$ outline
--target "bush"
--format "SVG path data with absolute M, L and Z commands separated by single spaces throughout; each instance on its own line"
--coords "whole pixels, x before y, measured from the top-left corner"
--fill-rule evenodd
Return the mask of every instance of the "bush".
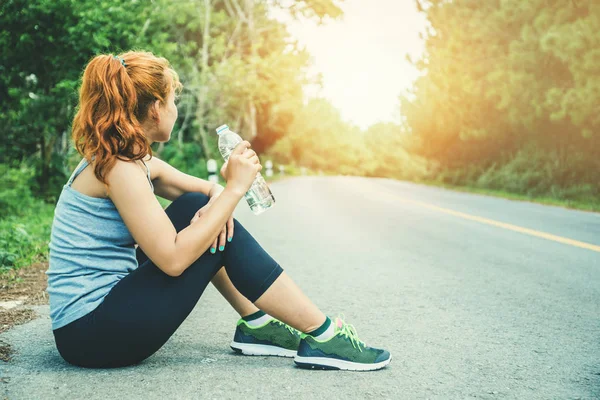
M 568 152 L 561 158 L 556 152 L 543 150 L 530 146 L 522 149 L 509 158 L 485 168 L 475 165 L 470 165 L 459 168 L 443 168 L 432 173 L 431 177 L 435 182 L 457 186 L 463 186 L 509 192 L 531 198 L 549 197 L 554 199 L 595 204 L 600 196 L 600 187 L 593 182 L 597 179 L 597 170 L 590 161 L 583 158 L 581 154 Z
M 6 271 L 7 269 L 18 268 L 29 265 L 35 262 L 46 261 L 48 256 L 48 243 L 50 239 L 50 234 L 54 209 L 54 205 L 45 203 L 40 200 L 35 200 L 32 206 L 27 208 L 27 215 L 13 215 L 0 219 L 0 272 Z
M 18 167 L 11 168 L 8 164 L 0 164 L 0 219 L 8 217 L 10 215 L 22 215 L 26 214 L 28 209 L 37 201 L 32 195 L 31 186 L 35 175 L 35 171 L 32 167 L 22 164 Z
M 34 183 L 36 169 L 23 163 L 17 167 L 11 167 L 6 164 L 0 164 L 0 272 L 10 269 L 28 265 L 37 261 L 43 261 L 47 259 L 48 249 L 54 206 L 34 197 L 31 188 Z
M 200 146 L 194 143 L 184 143 L 180 149 L 176 144 L 172 144 L 170 143 L 165 146 L 160 155 L 161 159 L 177 169 L 190 175 L 204 179 L 208 179 L 208 174 L 206 160 L 202 153 Z M 224 161 L 220 158 L 216 160 L 218 164 L 217 174 L 219 173 L 220 167 Z

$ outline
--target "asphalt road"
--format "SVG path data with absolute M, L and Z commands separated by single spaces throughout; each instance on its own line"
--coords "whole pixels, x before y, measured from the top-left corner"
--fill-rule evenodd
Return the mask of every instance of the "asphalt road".
M 109 370 L 83 370 L 63 362 L 54 346 L 47 307 L 37 308 L 42 317 L 0 335 L 0 339 L 11 343 L 18 354 L 11 363 L 1 365 L 1 388 L 8 399 L 189 399 L 285 399 L 359 399 L 368 398 L 419 399 L 600 399 L 600 214 L 589 213 L 457 192 L 382 179 L 346 177 L 299 177 L 276 182 L 271 186 L 278 205 L 262 215 L 254 216 L 242 200 L 234 214 L 324 312 L 333 317 L 342 312 L 368 344 L 388 348 L 395 357 L 387 369 L 369 373 L 300 370 L 289 359 L 237 356 L 228 348 L 238 316 L 211 286 L 188 318 L 163 349 L 138 366 Z M 557 242 L 556 237 L 571 239 L 572 243 Z M 513 227 L 529 229 L 528 234 Z

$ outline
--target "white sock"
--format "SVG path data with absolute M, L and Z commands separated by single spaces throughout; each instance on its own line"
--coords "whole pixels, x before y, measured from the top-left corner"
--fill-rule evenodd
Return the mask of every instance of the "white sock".
M 334 336 L 335 331 L 334 326 L 334 321 L 331 321 L 329 327 L 321 334 L 317 336 L 312 336 L 316 339 L 320 341 L 325 341 L 329 339 Z
M 252 326 L 259 326 L 264 324 L 268 321 L 273 318 L 273 317 L 268 314 L 264 313 L 266 314 L 256 319 L 250 321 L 246 321 L 247 325 Z

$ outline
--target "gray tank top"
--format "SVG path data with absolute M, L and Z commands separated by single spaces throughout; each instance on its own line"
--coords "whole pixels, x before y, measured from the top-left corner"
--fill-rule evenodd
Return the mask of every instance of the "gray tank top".
M 134 240 L 111 199 L 92 197 L 79 192 L 71 187 L 73 181 L 90 162 L 83 159 L 64 186 L 57 202 L 52 225 L 49 247 L 48 290 L 50 303 L 50 314 L 53 330 L 62 327 L 94 310 L 102 301 L 116 283 L 138 267 L 135 255 Z M 144 163 L 152 190 L 154 190 L 151 180 L 148 166 Z

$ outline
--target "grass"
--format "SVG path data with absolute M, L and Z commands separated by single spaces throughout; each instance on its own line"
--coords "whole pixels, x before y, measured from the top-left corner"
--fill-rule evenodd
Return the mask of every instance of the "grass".
M 51 227 L 54 211 L 54 204 L 49 204 L 39 200 L 29 207 L 26 215 L 11 215 L 0 220 L 0 274 L 12 269 L 16 269 L 33 264 L 33 263 L 46 261 L 48 256 L 48 245 L 50 238 Z

